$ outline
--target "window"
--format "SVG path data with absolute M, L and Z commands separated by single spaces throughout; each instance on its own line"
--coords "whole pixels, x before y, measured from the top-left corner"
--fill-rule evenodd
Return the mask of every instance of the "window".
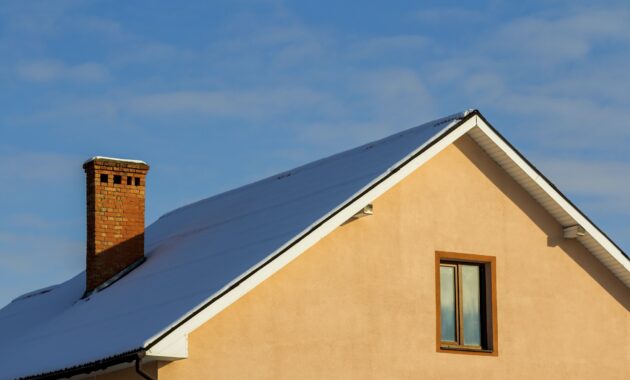
M 455 253 L 439 252 L 436 255 L 436 301 L 437 317 L 436 321 L 437 329 L 436 333 L 437 351 L 442 352 L 458 352 L 497 355 L 497 344 L 496 296 L 495 281 L 495 257 Z
M 107 183 L 108 181 L 108 175 L 106 174 L 100 174 L 100 182 L 103 183 Z
M 114 184 L 121 184 L 121 176 L 119 175 L 114 175 L 114 179 L 113 180 Z

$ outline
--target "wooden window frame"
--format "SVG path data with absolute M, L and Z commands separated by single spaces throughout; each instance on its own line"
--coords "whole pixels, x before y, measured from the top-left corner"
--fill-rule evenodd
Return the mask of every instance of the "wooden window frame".
M 438 251 L 435 256 L 436 332 L 436 351 L 439 352 L 493 356 L 498 356 L 498 335 L 496 285 L 496 258 L 492 256 Z M 485 305 L 482 311 L 482 341 L 486 345 L 480 347 L 457 345 L 450 344 L 441 341 L 441 329 L 440 268 L 442 264 L 450 265 L 467 264 L 475 264 L 483 267 L 483 297 Z M 457 297 L 458 311 L 456 316 L 457 336 L 461 337 L 462 328 L 461 325 L 461 297 Z M 459 282 L 460 271 L 456 269 L 457 277 L 456 282 Z

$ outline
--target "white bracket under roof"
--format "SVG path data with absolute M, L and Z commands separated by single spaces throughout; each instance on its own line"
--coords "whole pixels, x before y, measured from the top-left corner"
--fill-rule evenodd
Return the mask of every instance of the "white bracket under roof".
M 352 220 L 360 218 L 367 216 L 373 215 L 373 204 L 369 204 L 365 206 L 351 217 L 351 221 Z
M 576 238 L 585 236 L 586 232 L 584 228 L 582 226 L 578 225 L 574 225 L 572 226 L 564 227 L 563 231 L 564 233 L 564 238 L 567 239 L 574 239 Z

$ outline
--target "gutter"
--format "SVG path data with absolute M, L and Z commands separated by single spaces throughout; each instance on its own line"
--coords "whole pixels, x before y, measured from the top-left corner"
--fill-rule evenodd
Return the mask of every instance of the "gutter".
M 134 350 L 104 359 L 89 363 L 52 372 L 28 376 L 20 378 L 20 380 L 39 379 L 57 379 L 70 378 L 74 376 L 88 374 L 96 371 L 103 370 L 115 365 L 133 362 L 135 360 L 141 360 L 145 355 L 145 350 L 141 348 Z M 138 372 L 144 379 L 153 380 L 145 374 L 144 376 L 139 372 Z
M 140 366 L 142 359 L 145 355 L 144 351 L 136 355 L 137 356 L 135 362 L 135 372 L 141 377 L 146 380 L 153 380 L 148 374 L 143 371 L 142 370 Z

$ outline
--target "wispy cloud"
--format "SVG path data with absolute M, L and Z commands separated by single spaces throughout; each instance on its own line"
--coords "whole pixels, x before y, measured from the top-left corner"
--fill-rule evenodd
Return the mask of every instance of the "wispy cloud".
M 50 228 L 52 225 L 52 221 L 41 216 L 36 214 L 28 213 L 19 213 L 8 216 L 8 220 L 9 224 L 13 225 L 19 228 L 27 228 L 37 230 L 44 230 Z M 1 236 L 0 240 L 2 240 Z
M 568 13 L 564 12 L 554 15 L 543 15 L 520 18 L 507 24 L 497 31 L 498 38 L 488 44 L 493 47 L 500 48 L 502 52 L 510 51 L 535 64 L 551 64 L 569 60 L 582 59 L 590 53 L 596 43 L 603 43 L 626 42 L 630 40 L 628 29 L 630 21 L 630 12 L 625 9 L 577 9 Z
M 628 253 L 628 236 L 630 236 L 630 230 L 627 226 L 630 215 L 630 199 L 628 191 L 630 187 L 630 161 L 604 161 L 593 158 L 573 158 L 535 157 L 539 168 L 584 212 L 597 224 L 617 243 Z
M 397 56 L 401 54 L 419 53 L 427 49 L 432 41 L 428 37 L 420 35 L 396 35 L 392 36 L 375 37 L 365 41 L 359 41 L 350 46 L 349 53 L 349 57 L 357 59 L 362 59 L 380 57 L 393 54 Z
M 105 81 L 109 75 L 107 68 L 103 65 L 98 63 L 86 63 L 75 65 L 68 65 L 58 61 L 36 61 L 19 64 L 16 69 L 18 76 L 27 81 L 38 82 L 69 81 L 80 83 L 91 83 Z
M 49 183 L 61 181 L 65 181 L 76 176 L 76 171 L 81 167 L 77 164 L 82 162 L 79 156 L 53 153 L 17 152 L 6 152 L 0 152 L 0 178 L 10 179 L 14 183 L 18 182 L 23 184 L 22 181 L 43 183 Z
M 39 238 L 26 232 L 41 232 L 43 242 L 59 252 L 69 252 L 62 242 L 49 241 L 51 235 L 67 241 L 81 231 L 82 222 L 52 234 L 55 218 L 82 197 L 80 165 L 84 152 L 129 152 L 163 159 L 152 168 L 152 178 L 164 186 L 152 187 L 154 199 L 160 199 L 148 214 L 166 211 L 179 202 L 204 196 L 218 187 L 240 183 L 344 149 L 459 109 L 478 106 L 522 151 L 541 157 L 539 167 L 568 194 L 614 221 L 630 218 L 628 187 L 630 125 L 628 82 L 630 78 L 630 8 L 602 4 L 589 8 L 569 3 L 552 7 L 522 6 L 517 14 L 513 7 L 494 2 L 485 6 L 445 7 L 402 11 L 393 20 L 365 9 L 364 19 L 342 25 L 333 17 L 322 23 L 315 13 L 301 14 L 297 5 L 259 3 L 252 9 L 212 4 L 213 15 L 224 12 L 212 22 L 197 23 L 200 16 L 183 9 L 176 15 L 156 14 L 172 21 L 173 25 L 152 24 L 149 17 L 157 6 L 148 9 L 141 28 L 135 21 L 134 5 L 112 12 L 101 12 L 108 4 L 75 1 L 43 2 L 11 2 L 0 7 L 3 28 L 0 37 L 0 75 L 5 90 L 0 125 L 3 143 L 17 146 L 0 150 L 0 178 L 11 178 L 0 186 L 4 210 L 15 207 L 0 218 L 0 225 L 25 233 L 0 243 L 1 251 L 17 255 L 46 249 L 32 246 L 20 250 L 19 245 Z M 208 167 L 207 163 L 230 153 L 230 141 L 252 148 L 240 162 Z M 46 214 L 43 210 L 60 199 L 73 199 Z M 85 217 L 77 204 L 74 219 Z M 61 40 L 68 51 L 58 47 Z M 204 162 L 197 168 L 191 162 Z
M 446 24 L 468 20 L 472 22 L 475 19 L 485 16 L 482 10 L 460 7 L 438 7 L 436 8 L 427 8 L 419 10 L 413 13 L 412 17 L 421 22 L 429 23 Z
M 334 106 L 328 102 L 325 94 L 305 88 L 270 88 L 254 90 L 198 91 L 180 91 L 143 95 L 130 98 L 124 106 L 130 111 L 147 115 L 186 114 L 194 113 L 222 117 L 226 116 L 250 119 L 268 118 L 289 112 L 315 107 L 321 112 L 327 112 Z
M 80 16 L 72 18 L 73 26 L 83 32 L 92 33 L 116 42 L 125 41 L 135 36 L 130 33 L 118 22 L 107 18 L 87 16 Z
M 84 261 L 84 243 L 80 241 L 42 234 L 19 235 L 0 232 L 0 277 L 5 281 L 0 292 L 0 308 L 14 298 L 29 291 L 64 281 L 70 276 L 79 272 L 83 269 Z
M 589 159 L 569 159 L 547 158 L 538 160 L 541 168 L 561 189 L 565 189 L 574 195 L 580 196 L 587 200 L 590 208 L 610 213 L 630 215 L 630 198 L 627 193 L 630 188 L 630 162 L 616 161 L 600 161 Z
M 626 69 L 630 60 L 630 10 L 623 8 L 586 9 L 577 7 L 569 10 L 533 14 L 513 19 L 504 19 L 492 28 L 482 28 L 454 53 L 428 60 L 422 69 L 429 81 L 431 94 L 450 88 L 460 92 L 463 98 L 472 99 L 477 107 L 510 116 L 513 127 L 519 136 L 542 149 L 555 149 L 564 154 L 577 150 L 618 155 L 627 150 L 627 142 L 630 138 L 630 129 L 627 124 L 630 95 L 625 88 L 630 75 Z
M 4 270 L 17 271 L 23 274 L 33 273 L 33 270 L 38 266 L 38 262 L 49 261 L 58 261 L 55 265 L 60 267 L 77 270 L 81 270 L 84 257 L 84 242 L 71 239 L 65 239 L 54 236 L 50 236 L 39 234 L 22 235 L 5 233 L 0 236 L 0 266 Z M 41 270 L 50 270 L 41 268 Z

